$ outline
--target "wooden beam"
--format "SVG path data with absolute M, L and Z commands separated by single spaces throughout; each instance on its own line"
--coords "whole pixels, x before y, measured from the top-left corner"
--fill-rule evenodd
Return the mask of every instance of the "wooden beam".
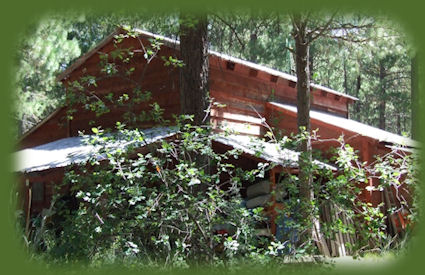
M 370 164 L 371 162 L 371 158 L 369 148 L 369 144 L 367 140 L 368 139 L 362 139 L 361 144 L 361 153 L 362 161 L 365 162 L 367 163 L 365 164 Z M 364 185 L 366 185 L 365 188 L 369 188 L 367 187 L 371 188 L 368 192 L 367 189 L 363 190 L 365 199 L 368 202 L 372 202 L 372 193 L 373 183 L 372 178 L 368 177 L 368 182 Z
M 270 223 L 271 233 L 274 235 L 276 235 L 276 227 L 277 229 L 276 222 L 277 215 L 276 206 L 276 197 L 275 193 L 276 189 L 276 185 L 275 168 L 272 168 L 269 173 L 271 186 L 270 184 L 270 190 L 272 194 L 271 201 L 272 204 L 270 208 L 271 218 Z

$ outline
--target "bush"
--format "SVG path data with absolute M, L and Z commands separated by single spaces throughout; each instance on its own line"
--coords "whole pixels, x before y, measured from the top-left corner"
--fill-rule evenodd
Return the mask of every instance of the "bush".
M 241 205 L 240 188 L 242 179 L 252 176 L 260 176 L 260 170 L 243 171 L 226 162 L 228 158 L 237 157 L 240 152 L 232 150 L 220 155 L 211 149 L 212 136 L 208 127 L 194 127 L 189 124 L 178 123 L 174 136 L 145 146 L 147 153 L 138 153 L 140 143 L 146 141 L 143 132 L 138 130 L 128 130 L 119 125 L 116 134 L 105 134 L 102 130 L 94 129 L 95 135 L 87 141 L 100 148 L 90 159 L 87 165 L 74 167 L 67 172 L 64 183 L 71 187 L 71 195 L 79 201 L 76 210 L 70 211 L 69 205 L 58 200 L 56 204 L 56 211 L 61 217 L 58 227 L 57 243 L 48 253 L 67 259 L 87 259 L 94 260 L 102 257 L 113 261 L 117 259 L 134 258 L 155 262 L 164 260 L 165 264 L 178 265 L 185 265 L 189 262 L 209 262 L 218 257 L 230 258 L 249 254 L 254 248 L 255 242 L 253 224 L 261 219 L 259 211 L 249 211 Z M 229 225 L 234 228 L 233 233 L 226 237 L 214 233 L 214 226 L 221 224 Z M 130 141 L 139 141 L 129 146 L 115 146 Z

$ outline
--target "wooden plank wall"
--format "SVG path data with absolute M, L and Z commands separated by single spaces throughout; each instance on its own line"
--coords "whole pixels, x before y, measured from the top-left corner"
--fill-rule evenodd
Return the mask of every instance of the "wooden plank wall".
M 29 148 L 50 142 L 63 138 L 68 137 L 68 129 L 66 117 L 66 109 L 62 108 L 56 111 L 39 124 L 41 127 L 36 127 L 31 130 L 23 136 L 18 145 L 20 150 L 27 148 Z
M 63 81 L 68 90 L 73 81 L 79 81 L 81 77 L 90 75 L 97 78 L 97 86 L 91 86 L 87 89 L 109 106 L 110 112 L 98 117 L 92 111 L 88 111 L 80 105 L 71 107 L 77 109 L 73 115 L 73 119 L 68 122 L 66 117 L 67 107 L 61 108 L 50 116 L 36 128 L 23 137 L 19 145 L 20 149 L 32 147 L 71 136 L 78 136 L 80 130 L 91 134 L 91 128 L 99 125 L 103 127 L 114 127 L 116 121 L 123 121 L 123 114 L 129 110 L 125 107 L 116 105 L 116 101 L 120 95 L 125 93 L 132 97 L 132 91 L 137 85 L 141 85 L 141 91 L 151 91 L 152 97 L 150 101 L 138 104 L 132 111 L 138 115 L 143 110 L 151 110 L 150 104 L 156 102 L 165 110 L 164 119 L 172 119 L 172 114 L 180 113 L 179 78 L 178 69 L 171 66 L 165 66 L 161 57 L 176 56 L 176 50 L 164 46 L 156 57 L 147 65 L 138 39 L 126 39 L 117 46 L 122 49 L 131 49 L 135 51 L 134 56 L 129 63 L 117 62 L 119 70 L 124 72 L 132 67 L 136 68 L 130 79 L 114 76 L 109 76 L 101 72 L 100 61 L 100 54 L 116 50 L 116 46 L 112 42 L 107 44 L 78 67 Z M 137 126 L 144 128 L 152 127 L 155 123 L 148 121 Z M 113 92 L 115 101 L 111 103 L 104 97 Z M 146 39 L 141 39 L 146 49 L 150 44 Z
M 296 116 L 270 109 L 267 104 L 268 100 L 296 105 L 296 82 L 286 79 L 211 55 L 210 60 L 210 77 L 209 81 L 210 93 L 214 103 L 211 107 L 211 123 L 216 129 L 229 128 L 243 134 L 261 136 L 265 131 L 264 122 L 277 127 L 286 135 L 296 132 Z M 161 56 L 168 58 L 168 56 L 178 57 L 178 51 L 172 48 L 163 46 L 157 57 L 147 65 L 138 39 L 129 38 L 124 40 L 118 47 L 136 49 L 134 58 L 128 63 L 117 63 L 123 71 L 133 66 L 135 69 L 129 81 L 119 77 L 108 77 L 100 71 L 100 54 L 116 50 L 114 43 L 108 43 L 70 74 L 64 82 L 66 86 L 85 75 L 96 75 L 99 79 L 96 87 L 89 88 L 98 98 L 105 99 L 106 94 L 113 93 L 115 100 L 124 93 L 132 96 L 132 90 L 137 84 L 141 85 L 143 91 L 151 91 L 152 99 L 148 102 L 137 105 L 133 111 L 137 113 L 148 110 L 151 103 L 156 102 L 165 110 L 164 119 L 172 119 L 172 115 L 180 113 L 179 70 L 170 66 L 165 66 Z M 80 130 L 89 133 L 92 127 L 100 125 L 104 128 L 114 126 L 116 121 L 122 121 L 122 115 L 129 109 L 117 106 L 113 102 L 108 105 L 112 111 L 100 117 L 78 105 L 73 121 L 66 122 L 66 108 L 61 108 L 45 120 L 40 126 L 29 133 L 20 142 L 21 149 L 35 146 L 70 136 L 77 136 Z M 359 150 L 362 161 L 372 162 L 375 154 L 383 155 L 389 149 L 378 147 L 377 141 L 364 137 L 356 136 L 356 134 L 328 124 L 312 121 L 312 129 L 319 128 L 320 138 L 329 141 L 313 143 L 314 148 L 324 151 L 339 144 L 335 140 L 343 133 L 355 150 Z M 347 117 L 349 99 L 318 89 L 312 89 L 311 108 Z M 26 175 L 31 182 L 42 181 L 46 183 L 45 202 L 33 206 L 33 212 L 47 207 L 53 192 L 52 185 L 62 180 L 64 169 L 54 169 Z M 376 179 L 362 185 L 365 191 L 359 196 L 360 200 L 371 202 L 375 206 L 384 200 L 380 191 L 366 191 L 365 187 L 379 185 Z M 148 121 L 137 126 L 143 128 L 152 127 L 155 123 Z M 141 39 L 145 47 L 150 44 L 146 39 Z M 28 188 L 24 187 L 24 194 L 28 195 Z
M 109 77 L 100 71 L 99 63 L 100 61 L 99 54 L 95 54 L 85 62 L 82 66 L 72 73 L 68 80 L 70 82 L 77 80 L 82 76 L 89 74 L 97 76 L 100 80 L 97 81 L 97 87 L 92 87 L 92 91 L 105 102 L 109 102 L 107 105 L 111 111 L 97 118 L 93 111 L 88 111 L 81 107 L 78 108 L 77 114 L 70 123 L 70 136 L 78 135 L 78 131 L 85 131 L 90 133 L 90 129 L 95 125 L 99 125 L 105 128 L 114 126 L 116 121 L 123 121 L 123 114 L 128 111 L 127 107 L 121 106 L 117 106 L 115 102 L 110 102 L 104 97 L 110 93 L 114 93 L 114 100 L 118 100 L 119 96 L 125 93 L 132 97 L 134 87 L 140 86 L 142 92 L 149 91 L 152 96 L 151 100 L 139 104 L 132 110 L 135 114 L 139 114 L 143 111 L 148 111 L 152 108 L 149 105 L 155 102 L 165 110 L 164 115 L 164 119 L 172 119 L 172 114 L 178 114 L 180 111 L 179 86 L 178 82 L 179 76 L 178 69 L 171 66 L 165 66 L 162 57 L 174 56 L 175 57 L 177 53 L 174 49 L 163 47 L 155 58 L 147 65 L 139 40 L 135 39 L 125 39 L 122 43 L 118 44 L 120 48 L 135 50 L 134 56 L 129 63 L 117 62 L 120 73 L 134 67 L 134 71 L 129 79 L 119 76 Z M 113 43 L 108 43 L 100 52 L 108 52 L 115 49 Z M 138 127 L 145 128 L 151 127 L 155 124 L 152 120 L 137 125 Z M 146 48 L 150 43 L 146 40 L 142 38 L 142 42 Z
M 341 144 L 337 139 L 343 134 L 345 143 L 349 144 L 356 151 L 357 151 L 361 161 L 364 162 L 370 163 L 375 160 L 374 155 L 382 155 L 390 151 L 384 149 L 378 150 L 379 145 L 377 141 L 368 137 L 362 136 L 354 132 L 349 131 L 327 123 L 312 119 L 311 122 L 311 129 L 317 129 L 318 140 L 312 140 L 312 146 L 313 148 L 321 151 L 324 157 L 330 157 L 329 150 L 341 146 Z M 282 129 L 282 134 L 289 135 L 292 133 L 297 133 L 297 121 L 295 113 L 285 110 L 279 110 L 268 103 L 267 108 L 267 121 L 273 121 L 273 126 Z M 364 191 L 359 195 L 359 199 L 366 202 L 370 202 L 375 206 L 382 202 L 381 191 L 376 190 L 372 191 L 367 191 L 365 187 L 372 186 L 378 187 L 379 183 L 378 179 L 374 179 L 370 178 L 368 183 L 359 183 L 359 187 Z
M 267 72 L 256 70 L 247 66 L 222 59 L 216 56 L 210 56 L 210 95 L 216 102 L 227 105 L 227 111 L 219 112 L 217 107 L 213 106 L 213 109 L 216 109 L 218 114 L 212 114 L 213 121 L 220 121 L 225 119 L 221 113 L 230 113 L 247 116 L 246 121 L 250 125 L 254 124 L 253 119 L 266 116 L 266 102 L 273 101 L 296 104 L 296 83 L 290 80 L 271 75 Z M 347 99 L 321 90 L 312 90 L 312 108 L 329 112 L 346 117 L 348 116 L 348 103 Z M 254 132 L 247 131 L 248 135 Z
M 145 39 L 128 38 L 116 45 L 112 42 L 107 43 L 67 76 L 63 83 L 69 88 L 69 83 L 78 80 L 83 76 L 92 75 L 98 77 L 97 86 L 92 86 L 88 89 L 98 97 L 103 100 L 107 94 L 113 93 L 116 100 L 122 93 L 130 94 L 136 83 L 142 86 L 142 91 L 146 90 L 152 92 L 152 100 L 147 103 L 141 104 L 134 109 L 135 113 L 150 109 L 149 104 L 156 102 L 165 110 L 164 114 L 166 119 L 171 119 L 173 114 L 180 113 L 179 73 L 178 69 L 171 66 L 165 67 L 161 58 L 171 56 L 178 57 L 178 52 L 175 48 L 163 46 L 157 56 L 147 66 L 140 42 L 146 48 L 151 44 Z M 211 109 L 211 121 L 213 126 L 217 128 L 231 128 L 243 134 L 260 135 L 264 133 L 264 129 L 261 118 L 266 116 L 265 102 L 272 100 L 295 104 L 296 100 L 296 83 L 292 81 L 253 69 L 245 65 L 232 63 L 211 54 L 210 59 L 210 96 L 220 105 L 213 105 Z M 129 110 L 122 107 L 113 106 L 115 102 L 109 104 L 110 112 L 100 117 L 96 117 L 95 114 L 78 106 L 73 120 L 60 130 L 54 129 L 59 121 L 66 121 L 64 110 L 21 141 L 21 148 L 31 147 L 69 136 L 77 136 L 79 131 L 85 131 L 89 133 L 91 128 L 98 125 L 105 127 L 113 127 L 118 119 L 122 121 L 122 114 Z M 122 72 L 131 67 L 135 68 L 130 80 L 125 80 L 121 77 L 110 77 L 101 72 L 100 63 L 102 54 L 119 49 L 131 49 L 134 53 L 134 57 L 127 63 L 117 62 L 119 68 Z M 320 90 L 313 90 L 312 107 L 341 115 L 347 116 L 348 99 Z M 143 128 L 153 126 L 153 122 L 147 122 L 136 126 Z M 226 105 L 223 109 L 218 106 Z
M 20 174 L 18 178 L 18 187 L 19 191 L 18 206 L 17 204 L 18 209 L 24 209 L 26 213 L 28 209 L 29 203 L 29 190 L 35 182 L 44 184 L 44 197 L 43 201 L 38 202 L 32 201 L 30 209 L 31 213 L 40 213 L 43 208 L 49 208 L 51 203 L 52 197 L 58 190 L 54 190 L 57 188 L 58 184 L 62 183 L 64 175 L 64 168 L 55 168 L 42 171 L 29 173 L 25 174 Z M 59 191 L 61 194 L 65 194 L 68 191 L 64 189 Z M 26 185 L 28 180 L 29 186 Z

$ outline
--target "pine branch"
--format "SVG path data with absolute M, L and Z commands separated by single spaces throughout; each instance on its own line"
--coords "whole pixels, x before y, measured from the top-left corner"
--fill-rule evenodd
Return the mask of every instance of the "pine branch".
M 311 31 L 307 33 L 307 36 L 310 37 L 309 43 L 313 42 L 315 40 L 320 37 L 327 31 L 329 31 L 329 27 L 332 23 L 333 22 L 336 15 L 336 11 L 330 18 L 327 22 L 324 27 L 318 27 Z M 317 33 L 315 36 L 312 34 L 316 33 L 317 31 Z
M 243 51 L 245 49 L 245 45 L 240 38 L 237 31 L 236 30 L 233 26 L 224 19 L 219 16 L 220 15 L 214 14 L 213 15 L 213 16 L 220 20 L 220 21 L 228 27 L 236 38 L 238 42 L 242 48 Z

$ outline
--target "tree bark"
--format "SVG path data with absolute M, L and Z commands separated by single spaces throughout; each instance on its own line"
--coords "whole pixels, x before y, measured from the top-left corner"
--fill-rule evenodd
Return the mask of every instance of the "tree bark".
M 299 167 L 299 184 L 300 206 L 299 210 L 303 221 L 305 232 L 300 235 L 299 243 L 303 244 L 315 242 L 321 254 L 327 256 L 331 256 L 325 240 L 321 232 L 319 219 L 312 204 L 314 199 L 313 184 L 313 179 L 311 170 L 312 158 L 312 150 L 310 133 L 311 129 L 310 118 L 310 68 L 309 63 L 310 59 L 309 54 L 310 39 L 307 28 L 308 18 L 302 19 L 300 15 L 295 15 L 292 22 L 293 26 L 293 30 L 292 35 L 295 41 L 295 57 L 297 80 L 297 121 L 298 133 L 303 136 L 298 148 L 300 152 L 298 163 Z
M 344 79 L 343 83 L 344 91 L 345 94 L 349 94 L 348 80 L 347 67 L 346 60 L 346 56 L 344 55 L 343 65 Z M 350 109 L 352 108 L 348 108 L 347 113 L 347 118 L 350 118 Z
M 343 72 L 344 78 L 343 82 L 344 92 L 345 94 L 349 94 L 348 89 L 349 91 L 348 84 L 348 80 L 347 69 L 346 58 L 344 55 L 343 66 Z
M 248 44 L 249 46 L 248 51 L 249 49 L 249 61 L 256 63 L 257 61 L 257 41 L 257 36 L 256 32 L 252 32 L 250 35 L 250 39 Z
M 298 149 L 301 153 L 299 159 L 299 182 L 301 205 L 300 211 L 302 216 L 305 220 L 309 220 L 311 218 L 309 206 L 313 198 L 312 181 L 312 176 L 309 170 L 309 166 L 312 160 L 312 151 L 310 135 L 311 126 L 310 123 L 310 83 L 309 60 L 309 43 L 307 35 L 306 21 L 301 20 L 299 16 L 294 16 L 293 26 L 294 25 L 293 35 L 295 42 L 295 57 L 297 80 L 297 125 L 299 134 L 306 134 L 300 143 Z M 311 230 L 306 235 L 307 239 L 311 237 Z
M 379 75 L 380 89 L 380 95 L 378 108 L 379 116 L 379 122 L 378 127 L 381 129 L 385 130 L 386 128 L 386 120 L 385 116 L 386 110 L 386 96 L 385 79 L 386 73 L 384 65 L 382 61 L 380 63 Z
M 306 34 L 306 24 L 298 18 L 295 18 L 294 26 L 294 32 L 296 60 L 297 88 L 297 121 L 298 133 L 303 133 L 304 131 L 309 134 L 311 129 L 310 120 L 310 86 L 309 57 L 309 46 Z M 311 185 L 312 179 L 311 174 L 307 172 L 303 168 L 308 166 L 311 159 L 311 150 L 312 150 L 310 137 L 308 135 L 300 144 L 299 149 L 303 154 L 305 158 L 300 158 L 300 189 L 302 198 L 307 201 L 312 199 Z
M 401 135 L 401 117 L 400 112 L 397 112 L 396 115 L 396 120 L 397 134 Z
M 206 15 L 195 16 L 186 14 L 180 14 L 180 57 L 184 64 L 180 71 L 180 101 L 182 114 L 194 115 L 194 125 L 201 125 L 209 122 L 209 115 L 205 112 L 208 108 L 209 101 L 208 98 L 208 67 L 209 69 L 208 52 L 207 21 Z
M 356 88 L 356 96 L 358 99 L 360 95 L 361 83 L 361 74 L 360 71 L 357 77 Z M 360 112 L 360 101 L 358 101 L 354 103 L 354 113 L 356 114 L 357 118 L 359 118 L 358 115 Z
M 417 62 L 417 54 L 416 54 L 412 57 L 411 62 L 411 135 L 412 139 L 417 139 L 418 137 L 418 124 L 416 120 L 418 116 L 419 99 L 418 96 L 418 80 L 417 75 L 418 71 Z
M 315 52 L 313 48 L 309 46 L 308 53 L 308 58 L 309 76 L 309 80 L 313 79 L 314 62 L 314 56 Z
M 180 98 L 181 114 L 193 115 L 193 120 L 192 125 L 199 126 L 209 124 L 209 112 L 208 79 L 209 71 L 208 48 L 207 26 L 208 24 L 206 15 L 192 15 L 180 13 L 180 57 L 184 64 L 180 71 Z M 210 164 L 207 156 L 195 152 L 191 152 L 191 158 L 199 169 L 203 169 L 205 173 L 210 173 Z M 209 185 L 202 183 L 193 187 L 192 192 L 197 193 L 205 193 Z

